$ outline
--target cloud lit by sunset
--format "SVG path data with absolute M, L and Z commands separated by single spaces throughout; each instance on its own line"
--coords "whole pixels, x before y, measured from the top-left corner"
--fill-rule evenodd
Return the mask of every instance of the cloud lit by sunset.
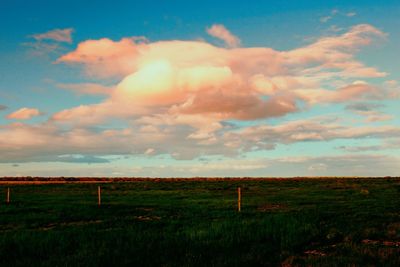
M 0 175 L 153 176 L 206 176 L 389 175 L 399 173 L 400 125 L 398 104 L 400 96 L 399 67 L 396 59 L 400 38 L 393 16 L 377 22 L 364 6 L 356 10 L 344 4 L 339 7 L 322 6 L 313 10 L 299 11 L 295 17 L 290 10 L 278 15 L 268 13 L 268 5 L 262 5 L 254 12 L 199 16 L 204 7 L 177 15 L 170 6 L 154 10 L 159 15 L 146 18 L 132 14 L 126 20 L 127 10 L 118 7 L 120 14 L 111 16 L 113 27 L 108 27 L 101 17 L 94 14 L 89 26 L 83 11 L 45 24 L 38 20 L 26 27 L 19 23 L 2 37 L 1 54 L 4 58 L 0 63 Z M 151 6 L 143 6 L 141 13 L 150 11 Z M 384 12 L 391 7 L 382 6 L 377 12 Z M 69 161 L 70 156 L 81 160 Z

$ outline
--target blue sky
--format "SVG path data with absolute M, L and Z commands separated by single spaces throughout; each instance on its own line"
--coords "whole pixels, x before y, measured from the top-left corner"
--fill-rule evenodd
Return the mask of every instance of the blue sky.
M 0 176 L 36 175 L 45 176 L 148 176 L 161 177 L 184 176 L 330 176 L 345 175 L 374 176 L 398 175 L 400 159 L 399 79 L 400 13 L 399 1 L 320 1 L 255 1 L 251 2 L 213 1 L 190 2 L 186 1 L 58 1 L 5 1 L 0 4 L 0 21 L 2 25 L 0 39 Z

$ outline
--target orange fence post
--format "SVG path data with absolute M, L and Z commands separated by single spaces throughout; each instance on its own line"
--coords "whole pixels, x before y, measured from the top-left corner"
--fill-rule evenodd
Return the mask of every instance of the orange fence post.
M 10 202 L 10 189 L 8 186 L 7 190 L 6 203 L 9 204 Z
M 238 212 L 241 212 L 241 187 L 238 187 Z
M 101 204 L 101 188 L 102 187 L 98 186 L 98 205 L 100 208 Z

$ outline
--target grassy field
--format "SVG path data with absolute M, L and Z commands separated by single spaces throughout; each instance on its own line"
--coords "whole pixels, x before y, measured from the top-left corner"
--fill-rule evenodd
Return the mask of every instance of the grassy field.
M 11 203 L 7 206 L 3 200 L 0 205 L 0 266 L 400 266 L 400 178 L 386 179 L 332 179 L 321 179 L 179 180 L 145 180 L 129 182 L 117 181 L 109 183 L 21 184 L 0 185 L 0 197 L 5 200 L 7 187 L 11 187 Z M 237 186 L 242 187 L 242 212 L 237 212 Z M 97 206 L 97 185 L 102 186 L 102 207 Z

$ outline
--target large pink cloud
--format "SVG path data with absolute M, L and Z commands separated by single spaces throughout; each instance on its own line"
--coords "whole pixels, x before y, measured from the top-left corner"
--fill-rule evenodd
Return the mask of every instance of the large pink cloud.
M 356 58 L 356 52 L 376 39 L 385 37 L 384 33 L 372 26 L 363 24 L 352 27 L 345 34 L 323 37 L 308 45 L 287 51 L 280 51 L 266 47 L 219 47 L 203 41 L 187 41 L 177 40 L 150 42 L 143 38 L 126 38 L 116 41 L 106 38 L 80 42 L 76 49 L 60 57 L 56 63 L 82 67 L 85 74 L 99 83 L 58 84 L 59 87 L 83 94 L 104 94 L 104 99 L 96 104 L 80 105 L 57 112 L 43 125 L 12 124 L 0 129 L 0 137 L 9 142 L 0 142 L 0 150 L 6 151 L 8 156 L 16 158 L 21 155 L 14 148 L 28 148 L 31 157 L 35 151 L 56 155 L 64 153 L 75 154 L 106 155 L 140 154 L 153 155 L 166 153 L 176 158 L 186 159 L 201 155 L 236 155 L 241 151 L 250 151 L 256 149 L 273 149 L 276 145 L 310 141 L 318 141 L 373 136 L 379 138 L 389 138 L 400 133 L 397 127 L 348 127 L 333 123 L 325 124 L 311 119 L 274 125 L 258 125 L 262 119 L 275 118 L 309 109 L 316 105 L 333 105 L 394 97 L 392 89 L 384 89 L 372 81 L 387 74 L 364 64 Z M 232 121 L 253 121 L 257 126 L 235 130 Z M 121 122 L 121 128 L 112 128 L 114 121 Z M 116 81 L 112 86 L 103 86 L 111 81 Z
M 172 118 L 188 116 L 202 116 L 211 124 L 227 120 L 250 120 L 283 116 L 287 114 L 300 111 L 299 102 L 304 102 L 308 105 L 354 101 L 358 99 L 386 98 L 386 92 L 361 80 L 363 78 L 381 77 L 387 75 L 354 59 L 354 54 L 361 47 L 369 44 L 376 38 L 384 38 L 385 34 L 371 25 L 363 24 L 352 27 L 341 35 L 321 38 L 308 46 L 288 51 L 279 51 L 266 47 L 244 48 L 223 48 L 199 41 L 167 41 L 149 42 L 143 38 L 124 38 L 119 41 L 113 41 L 107 38 L 85 41 L 79 44 L 77 49 L 59 58 L 57 62 L 82 65 L 88 75 L 99 78 L 120 77 L 120 82 L 110 90 L 110 97 L 100 104 L 81 106 L 56 113 L 52 119 L 56 121 L 87 123 L 98 123 L 114 117 L 136 120 L 142 116 L 152 117 L 161 114 Z M 200 130 L 201 127 L 207 128 L 204 123 L 200 123 L 196 136 L 209 136 L 209 130 Z

